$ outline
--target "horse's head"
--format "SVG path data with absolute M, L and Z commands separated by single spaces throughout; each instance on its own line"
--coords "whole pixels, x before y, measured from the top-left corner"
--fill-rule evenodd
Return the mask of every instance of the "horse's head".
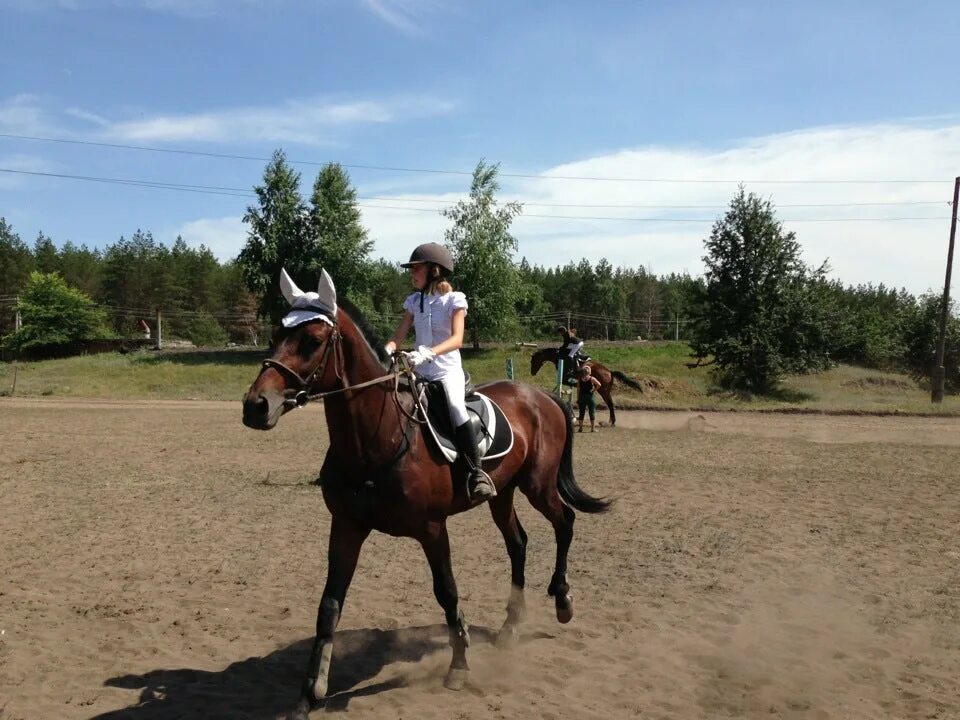
M 274 354 L 264 362 L 259 373 L 243 399 L 243 423 L 252 429 L 271 430 L 285 412 L 305 402 L 306 393 L 327 391 L 339 382 L 337 375 L 337 347 L 340 337 L 337 321 L 336 291 L 328 274 L 323 271 L 317 292 L 301 292 L 285 272 L 281 270 L 281 288 L 286 299 L 292 306 L 274 337 Z
M 536 375 L 539 370 L 546 361 L 555 359 L 555 351 L 550 348 L 546 348 L 535 351 L 531 357 L 531 375 Z

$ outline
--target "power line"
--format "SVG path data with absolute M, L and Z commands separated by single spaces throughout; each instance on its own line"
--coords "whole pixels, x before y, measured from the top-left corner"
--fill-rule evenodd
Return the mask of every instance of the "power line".
M 947 182 L 951 179 L 833 179 L 761 179 L 757 180 L 741 179 L 660 178 L 632 177 L 586 176 L 534 174 L 499 172 L 500 177 L 524 179 L 582 181 L 693 184 L 735 184 L 739 183 L 760 184 L 936 184 Z M 70 139 L 0 133 L 0 138 L 98 147 L 227 159 L 268 162 L 273 158 L 255 156 L 197 151 L 175 148 L 164 148 L 117 143 L 111 143 Z M 465 176 L 472 176 L 473 171 L 341 163 L 342 167 L 353 169 Z M 330 161 L 286 160 L 293 165 L 324 166 Z
M 526 206 L 537 207 L 616 209 L 702 209 L 706 210 L 717 209 L 727 209 L 730 205 L 699 205 L 695 204 L 677 205 L 647 204 L 594 204 L 572 203 L 546 203 L 513 198 L 500 200 L 498 204 L 517 203 Z M 776 208 L 876 207 L 932 205 L 941 205 L 952 206 L 952 202 L 947 200 L 936 201 L 906 201 L 851 203 L 780 204 L 776 203 Z M 455 202 L 448 198 L 419 198 L 368 196 L 357 196 L 361 200 L 425 203 L 425 202 L 440 203 Z
M 243 197 L 255 197 L 256 193 L 248 189 L 225 186 L 212 186 L 137 179 L 113 178 L 0 168 L 0 172 L 114 184 L 118 184 Z M 719 210 L 726 209 L 728 205 L 696 205 L 616 204 L 543 203 L 518 199 L 503 199 L 500 204 L 516 203 L 526 206 L 537 207 L 595 208 L 600 209 L 688 209 Z M 903 201 L 898 202 L 778 204 L 777 208 L 804 208 L 879 207 L 952 205 L 951 201 Z M 358 196 L 359 200 L 394 202 L 429 203 L 448 203 L 441 208 L 431 208 L 430 211 L 448 208 L 453 200 L 445 198 L 412 198 L 373 196 Z
M 203 186 L 132 179 L 114 178 L 35 171 L 31 171 L 5 168 L 0 168 L 0 172 L 11 174 L 48 177 L 111 184 L 116 184 L 158 189 L 166 189 L 180 191 L 243 197 L 255 197 L 255 193 L 233 188 L 220 188 L 216 186 Z
M 254 192 L 242 193 L 231 191 L 236 189 L 217 189 L 217 186 L 202 186 L 132 179 L 114 178 L 0 168 L 0 172 L 11 174 L 47 177 L 92 182 L 123 185 L 136 187 L 239 197 L 255 197 Z M 522 213 L 517 219 L 532 218 L 595 221 L 645 222 L 658 223 L 695 223 L 714 222 L 716 218 L 682 218 L 569 215 L 561 215 L 530 213 Z M 924 217 L 858 218 L 802 218 L 784 219 L 783 222 L 889 222 L 943 220 L 945 217 L 928 216 Z M 358 207 L 372 209 L 384 209 L 408 212 L 422 212 L 437 213 L 454 206 L 449 205 L 435 208 L 415 208 L 391 205 L 376 205 L 357 203 Z

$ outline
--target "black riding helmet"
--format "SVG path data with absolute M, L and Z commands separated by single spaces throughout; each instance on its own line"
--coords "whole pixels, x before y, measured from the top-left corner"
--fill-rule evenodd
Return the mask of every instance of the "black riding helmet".
M 401 264 L 401 267 L 408 268 L 415 265 L 425 263 L 431 263 L 436 265 L 442 269 L 447 274 L 452 274 L 454 269 L 454 262 L 451 253 L 444 246 L 433 242 L 420 245 L 413 250 L 409 262 Z

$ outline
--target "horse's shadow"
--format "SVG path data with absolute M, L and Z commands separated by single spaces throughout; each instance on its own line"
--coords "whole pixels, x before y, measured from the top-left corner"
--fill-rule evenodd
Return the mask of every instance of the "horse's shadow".
M 124 675 L 105 680 L 105 686 L 141 691 L 137 702 L 125 708 L 97 715 L 90 720 L 166 720 L 194 718 L 244 720 L 264 720 L 284 715 L 296 705 L 312 642 L 312 637 L 277 650 L 263 657 L 254 657 L 233 663 L 221 671 L 209 671 L 186 668 L 153 670 L 140 675 Z M 416 662 L 425 656 L 448 647 L 448 632 L 445 624 L 391 630 L 369 629 L 337 631 L 328 695 L 325 706 L 328 711 L 346 710 L 351 698 L 372 695 L 406 685 L 404 675 L 362 687 L 356 686 L 378 675 L 385 666 L 398 662 Z M 493 642 L 497 634 L 488 628 L 473 626 L 470 631 L 475 640 Z

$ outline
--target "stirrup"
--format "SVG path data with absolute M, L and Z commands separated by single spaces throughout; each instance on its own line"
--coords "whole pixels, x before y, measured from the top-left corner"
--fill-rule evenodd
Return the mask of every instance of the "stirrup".
M 468 494 L 471 501 L 477 503 L 491 499 L 497 496 L 497 492 L 496 487 L 491 478 L 484 471 L 477 469 L 468 476 Z

